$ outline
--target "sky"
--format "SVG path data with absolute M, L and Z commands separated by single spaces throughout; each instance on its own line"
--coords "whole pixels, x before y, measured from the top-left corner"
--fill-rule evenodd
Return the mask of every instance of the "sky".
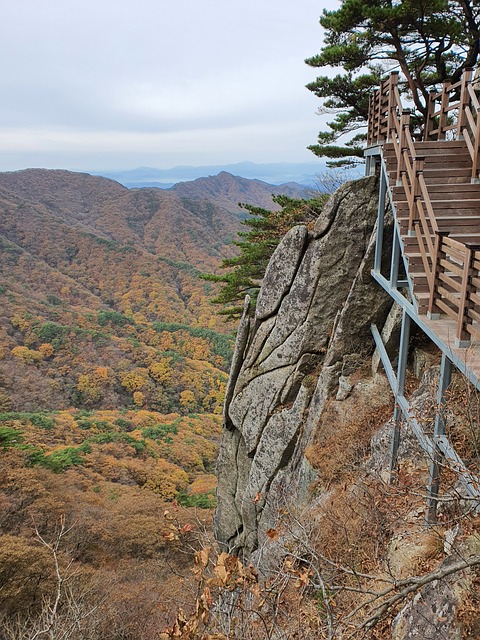
M 319 52 L 323 38 L 319 20 L 323 8 L 336 9 L 341 2 L 334 0 L 61 0 L 3 0 L 0 27 L 0 171 L 38 167 L 88 171 L 131 169 L 141 166 L 168 168 L 180 165 L 229 164 L 243 161 L 264 162 L 308 162 L 316 158 L 306 147 L 314 143 L 324 120 L 316 112 L 321 103 L 304 85 L 316 78 L 317 70 L 306 65 L 303 60 Z

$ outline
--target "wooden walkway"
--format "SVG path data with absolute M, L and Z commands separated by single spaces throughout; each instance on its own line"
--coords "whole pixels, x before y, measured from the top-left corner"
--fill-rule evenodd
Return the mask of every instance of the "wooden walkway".
M 467 69 L 459 83 L 452 85 L 445 82 L 441 91 L 430 93 L 426 117 L 420 118 L 402 106 L 396 73 L 384 81 L 371 99 L 368 125 L 367 174 L 379 169 L 380 185 L 375 262 L 372 275 L 403 309 L 397 369 L 395 373 L 377 328 L 373 325 L 372 332 L 396 400 L 391 445 L 390 476 L 396 471 L 402 416 L 411 428 L 430 463 L 426 522 L 433 523 L 436 517 L 441 467 L 445 464 L 455 471 L 467 494 L 475 500 L 474 507 L 480 513 L 480 482 L 477 468 L 470 468 L 463 463 L 446 436 L 443 414 L 453 366 L 460 371 L 480 390 L 480 180 L 479 176 L 480 136 L 480 104 L 472 83 L 473 70 Z M 433 437 L 429 437 L 412 412 L 404 394 L 411 322 L 416 324 L 441 349 L 442 357 Z M 382 270 L 384 233 L 383 222 L 389 201 L 395 221 L 390 266 L 386 274 Z
M 387 183 L 386 187 L 394 213 L 402 262 L 410 293 L 419 319 L 439 340 L 458 359 L 465 362 L 473 381 L 480 379 L 480 186 L 478 161 L 480 146 L 480 105 L 472 85 L 472 71 L 467 69 L 461 81 L 455 85 L 445 84 L 441 92 L 431 92 L 426 126 L 421 134 L 416 132 L 413 113 L 402 106 L 398 89 L 398 74 L 393 74 L 381 86 L 372 99 L 370 107 L 368 146 L 380 154 Z

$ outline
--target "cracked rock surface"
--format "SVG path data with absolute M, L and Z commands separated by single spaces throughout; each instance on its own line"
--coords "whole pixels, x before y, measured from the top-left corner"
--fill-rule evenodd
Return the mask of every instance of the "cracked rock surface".
M 312 477 L 304 453 L 315 432 L 325 399 L 338 391 L 339 379 L 355 370 L 364 353 L 372 352 L 371 323 L 383 324 L 392 301 L 370 277 L 373 260 L 372 234 L 377 214 L 377 181 L 375 176 L 344 184 L 331 198 L 318 219 L 313 232 L 300 225 L 290 230 L 272 256 L 259 295 L 256 310 L 251 309 L 247 298 L 239 329 L 224 411 L 224 430 L 218 464 L 218 506 L 215 518 L 216 537 L 226 549 L 252 557 L 261 546 L 267 530 L 274 524 L 274 511 L 285 498 L 296 501 L 304 500 Z

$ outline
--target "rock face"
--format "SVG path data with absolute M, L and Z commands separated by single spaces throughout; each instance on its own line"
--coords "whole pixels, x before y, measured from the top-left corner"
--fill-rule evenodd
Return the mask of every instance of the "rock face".
M 465 636 L 466 629 L 459 619 L 459 611 L 465 607 L 470 592 L 477 591 L 474 571 L 467 569 L 460 574 L 447 576 L 441 580 L 435 580 L 428 584 L 407 604 L 402 608 L 393 621 L 391 640 L 437 640 L 437 638 L 447 638 L 451 640 L 460 640 L 466 637 L 477 638 L 478 626 Z M 453 552 L 442 562 L 440 569 L 446 569 L 455 561 L 464 560 L 480 552 L 480 542 L 478 536 L 473 535 L 468 538 L 460 545 L 453 548 Z
M 391 299 L 370 279 L 374 248 L 372 237 L 377 211 L 377 179 L 370 177 L 343 185 L 332 197 L 311 232 L 302 226 L 295 227 L 287 234 L 271 258 L 254 313 L 247 299 L 237 339 L 224 414 L 224 433 L 218 465 L 218 507 L 215 520 L 216 537 L 229 550 L 251 557 L 261 549 L 267 531 L 273 524 L 273 514 L 285 500 L 303 501 L 313 476 L 304 454 L 318 424 L 327 397 L 346 393 L 345 378 L 362 365 L 373 348 L 370 327 L 372 321 L 382 326 L 391 306 Z

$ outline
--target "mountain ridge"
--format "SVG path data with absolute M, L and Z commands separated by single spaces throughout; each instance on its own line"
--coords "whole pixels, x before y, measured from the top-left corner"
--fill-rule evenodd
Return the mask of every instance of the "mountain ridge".
M 226 171 L 242 178 L 260 180 L 277 186 L 293 182 L 305 187 L 313 187 L 316 183 L 318 174 L 325 171 L 326 165 L 319 160 L 302 163 L 263 163 L 243 162 L 231 164 L 217 165 L 187 166 L 181 165 L 167 169 L 159 169 L 152 167 L 141 167 L 129 170 L 108 171 L 89 171 L 93 175 L 100 175 L 116 180 L 128 188 L 147 187 L 169 188 L 180 182 L 184 182 L 207 176 L 216 175 L 222 171 Z

